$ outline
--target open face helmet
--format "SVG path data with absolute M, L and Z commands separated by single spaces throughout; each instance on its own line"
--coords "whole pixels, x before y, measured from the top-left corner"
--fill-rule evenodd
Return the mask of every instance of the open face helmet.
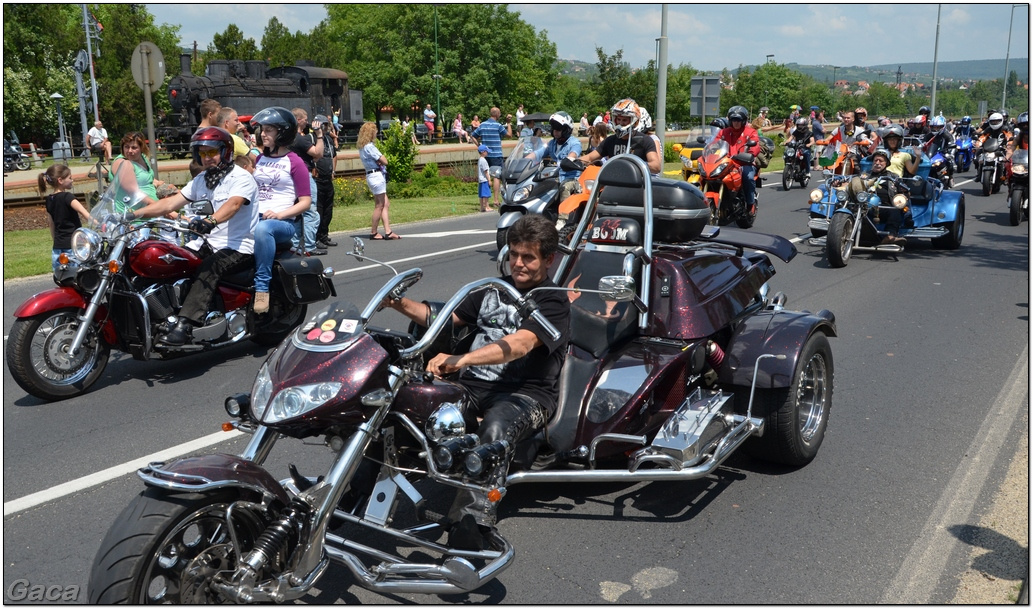
M 275 127 L 277 131 L 274 143 L 276 147 L 289 147 L 295 140 L 297 136 L 297 121 L 292 112 L 284 107 L 274 106 L 263 109 L 252 117 L 251 124 L 258 125 L 256 133 L 260 138 L 261 127 L 267 125 Z
M 882 156 L 885 160 L 888 165 L 890 158 L 890 154 L 888 150 L 883 147 L 878 147 L 872 155 L 873 161 L 876 156 Z
M 190 147 L 193 160 L 199 165 L 203 165 L 200 154 L 200 148 L 205 147 L 219 149 L 219 168 L 229 167 L 233 162 L 234 143 L 229 133 L 220 127 L 204 127 L 196 131 L 191 138 Z
M 639 105 L 632 98 L 625 98 L 616 103 L 610 110 L 611 118 L 615 133 L 618 137 L 622 138 L 626 137 L 635 130 L 639 122 L 641 114 Z M 630 123 L 627 125 L 620 125 L 613 121 L 617 116 L 630 118 Z

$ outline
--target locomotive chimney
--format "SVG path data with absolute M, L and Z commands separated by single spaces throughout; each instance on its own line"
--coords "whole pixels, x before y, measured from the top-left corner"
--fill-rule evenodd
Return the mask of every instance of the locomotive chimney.
M 180 56 L 181 76 L 192 76 L 191 67 L 191 53 L 181 53 Z

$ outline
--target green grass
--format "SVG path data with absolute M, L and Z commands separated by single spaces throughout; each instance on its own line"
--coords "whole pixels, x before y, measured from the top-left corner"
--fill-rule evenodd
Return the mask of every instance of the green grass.
M 52 240 L 48 229 L 3 232 L 4 280 L 52 273 L 50 260 Z M 389 211 L 393 229 L 404 236 L 404 229 L 396 229 L 396 225 L 426 220 L 461 216 L 479 213 L 479 201 L 476 195 L 449 196 L 391 200 Z M 373 208 L 372 201 L 365 205 L 335 206 L 330 232 L 360 232 L 368 235 Z

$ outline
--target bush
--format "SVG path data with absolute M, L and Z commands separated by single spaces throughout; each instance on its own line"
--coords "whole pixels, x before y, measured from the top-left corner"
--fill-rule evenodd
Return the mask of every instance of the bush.
M 680 154 L 674 151 L 673 146 L 675 142 L 664 139 L 663 163 L 669 163 L 680 162 Z
M 439 177 L 439 172 L 437 164 L 434 162 L 430 162 L 425 165 L 422 174 L 422 178 L 430 180 Z
M 415 161 L 418 151 L 411 135 L 413 127 L 411 123 L 407 129 L 403 130 L 401 124 L 396 121 L 392 121 L 390 126 L 386 132 L 386 137 L 381 144 L 384 155 L 387 159 L 389 168 L 388 173 L 390 179 L 400 182 L 407 182 L 412 178 Z
M 335 195 L 334 202 L 335 206 L 341 206 L 364 205 L 374 200 L 367 185 L 365 178 L 334 178 Z

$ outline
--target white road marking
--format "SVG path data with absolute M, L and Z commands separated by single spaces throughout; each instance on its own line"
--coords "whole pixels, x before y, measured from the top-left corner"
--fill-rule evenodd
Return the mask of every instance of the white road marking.
M 4 503 L 3 513 L 4 517 L 112 480 L 133 472 L 155 461 L 165 461 L 244 435 L 236 430 L 229 432 L 218 432 L 110 468 Z
M 468 250 L 488 246 L 495 246 L 495 242 L 492 241 L 455 248 L 450 250 L 439 251 L 427 254 L 394 260 L 386 261 L 385 262 L 392 265 L 426 258 L 439 256 L 445 254 Z M 379 265 L 373 264 L 340 271 L 335 271 L 334 276 L 377 268 L 384 268 Z
M 930 516 L 880 601 L 887 604 L 925 604 L 930 602 L 949 558 L 959 546 L 968 546 L 949 531 L 952 525 L 971 522 L 975 504 L 988 478 L 989 470 L 1004 447 L 1005 441 L 1016 420 L 1028 406 L 1029 348 L 1026 347 L 995 400 L 992 407 L 967 450 L 960 454 L 964 457 L 943 491 Z

